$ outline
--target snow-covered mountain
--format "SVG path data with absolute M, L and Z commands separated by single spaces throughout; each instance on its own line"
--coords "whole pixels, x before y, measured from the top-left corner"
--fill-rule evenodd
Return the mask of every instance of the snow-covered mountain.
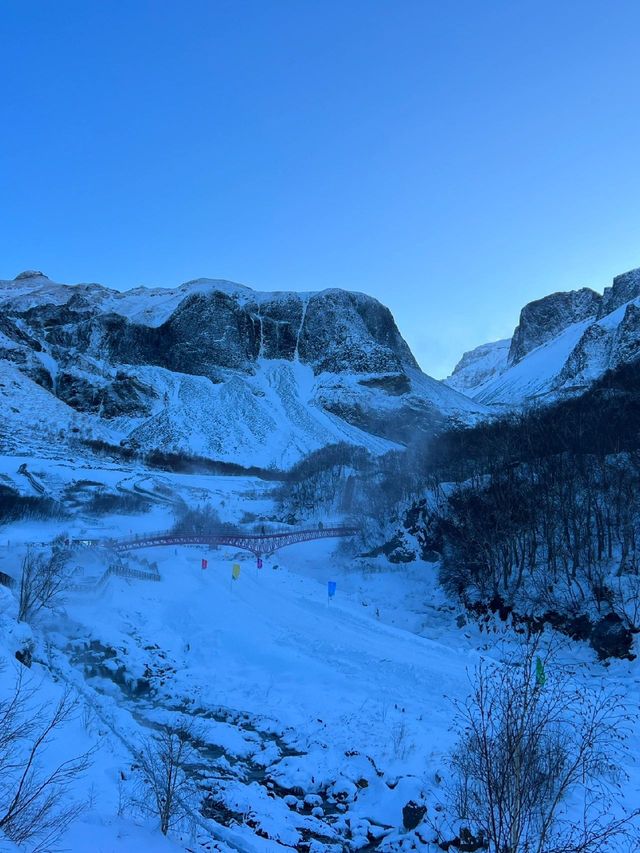
M 137 288 L 123 293 L 95 284 L 56 284 L 37 271 L 26 271 L 12 281 L 0 282 L 0 411 L 5 449 L 50 451 L 75 434 L 150 450 L 183 451 L 245 464 L 284 467 L 305 453 L 330 443 L 345 440 L 379 453 L 405 442 L 417 431 L 430 431 L 450 419 L 468 421 L 484 411 L 482 406 L 426 375 L 419 368 L 387 308 L 367 295 L 335 289 L 314 293 L 261 293 L 231 282 L 201 279 L 170 289 Z
M 616 277 L 602 295 L 586 287 L 576 291 L 555 293 L 530 303 L 522 309 L 518 325 L 511 340 L 481 346 L 463 356 L 446 383 L 476 401 L 490 406 L 513 407 L 533 400 L 550 401 L 562 395 L 579 393 L 606 371 L 640 357 L 640 268 Z

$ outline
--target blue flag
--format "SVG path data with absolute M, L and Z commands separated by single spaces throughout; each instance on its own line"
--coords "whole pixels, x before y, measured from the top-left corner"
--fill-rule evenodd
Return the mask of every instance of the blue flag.
M 333 598 L 335 595 L 336 591 L 336 587 L 337 585 L 335 581 L 328 581 L 328 594 L 329 598 Z

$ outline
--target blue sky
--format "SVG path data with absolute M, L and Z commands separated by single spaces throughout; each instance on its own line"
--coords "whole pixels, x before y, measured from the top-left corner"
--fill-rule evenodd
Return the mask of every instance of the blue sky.
M 387 303 L 425 371 L 439 377 L 448 373 L 464 349 L 511 333 L 522 305 L 551 291 L 589 285 L 601 290 L 615 274 L 640 264 L 640 2 L 575 0 L 497 1 L 401 0 L 153 0 L 5 0 L 0 6 L 0 278 L 11 278 L 25 268 L 37 268 L 59 281 L 96 281 L 120 289 L 140 285 L 172 285 L 199 276 L 227 278 L 261 289 L 312 290 L 336 286 L 365 291 Z

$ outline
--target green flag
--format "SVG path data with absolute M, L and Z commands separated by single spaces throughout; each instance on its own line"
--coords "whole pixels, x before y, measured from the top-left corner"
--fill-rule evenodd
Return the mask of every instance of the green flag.
M 543 663 L 540 657 L 537 657 L 536 662 L 536 681 L 538 686 L 541 687 L 545 685 L 546 677 Z

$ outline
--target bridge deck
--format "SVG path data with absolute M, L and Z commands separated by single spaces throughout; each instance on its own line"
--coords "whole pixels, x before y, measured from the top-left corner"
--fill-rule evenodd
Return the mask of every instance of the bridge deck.
M 120 539 L 105 540 L 101 543 L 120 553 L 149 547 L 191 545 L 203 545 L 208 546 L 227 545 L 252 552 L 256 557 L 269 556 L 280 548 L 297 543 L 328 538 L 348 537 L 354 535 L 359 531 L 355 528 L 334 526 L 330 527 L 275 532 L 271 533 L 248 533 L 241 531 L 204 531 L 200 533 L 184 534 L 169 532 L 143 535 Z

